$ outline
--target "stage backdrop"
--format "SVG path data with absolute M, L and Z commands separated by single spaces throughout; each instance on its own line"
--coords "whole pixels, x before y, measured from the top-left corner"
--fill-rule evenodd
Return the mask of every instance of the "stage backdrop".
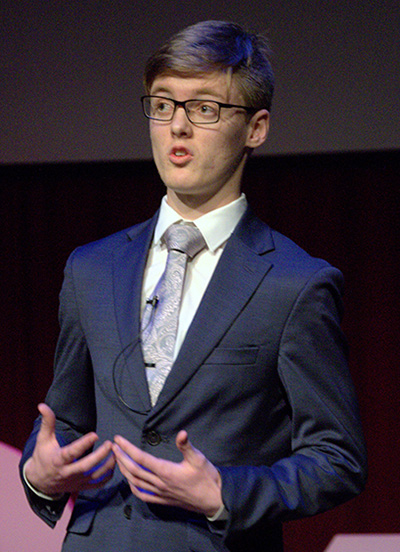
M 321 552 L 335 533 L 360 532 L 395 532 L 399 530 L 399 391 L 400 387 L 399 352 L 400 311 L 399 307 L 400 241 L 399 213 L 400 151 L 263 157 L 251 160 L 246 175 L 245 190 L 257 213 L 271 225 L 289 236 L 314 255 L 325 258 L 344 272 L 346 283 L 344 327 L 350 343 L 351 369 L 358 392 L 369 453 L 370 475 L 366 491 L 358 498 L 330 512 L 308 520 L 288 523 L 285 533 L 288 552 Z M 0 301 L 0 351 L 1 359 L 0 384 L 1 440 L 21 449 L 31 429 L 38 402 L 43 400 L 52 378 L 52 359 L 58 331 L 57 314 L 59 292 L 64 264 L 68 255 L 74 247 L 136 223 L 151 215 L 157 207 L 163 191 L 152 162 L 11 165 L 0 167 L 0 226 L 1 248 Z
M 76 1 L 38 0 L 2 0 L 0 6 L 1 48 L 0 163 L 150 159 L 150 152 L 146 121 L 142 114 L 139 99 L 143 93 L 142 76 L 146 60 L 172 33 L 201 20 L 222 19 L 237 22 L 254 31 L 268 34 L 273 52 L 272 59 L 277 84 L 273 105 L 273 120 L 269 141 L 259 150 L 264 154 L 353 151 L 400 148 L 400 0 L 309 0 L 305 1 L 291 0 L 231 0 L 183 2 L 172 0 L 94 0 Z

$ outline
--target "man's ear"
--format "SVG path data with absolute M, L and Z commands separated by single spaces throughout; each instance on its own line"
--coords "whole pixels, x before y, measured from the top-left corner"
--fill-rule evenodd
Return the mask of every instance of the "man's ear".
M 256 148 L 263 144 L 267 138 L 269 130 L 270 115 L 268 110 L 263 109 L 258 111 L 254 114 L 249 122 L 248 129 L 248 135 L 246 145 L 250 148 Z

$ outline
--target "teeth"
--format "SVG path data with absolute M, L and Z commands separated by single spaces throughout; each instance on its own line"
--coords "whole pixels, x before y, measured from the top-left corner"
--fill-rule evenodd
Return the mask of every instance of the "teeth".
M 176 151 L 175 154 L 177 156 L 184 156 L 185 154 L 185 152 L 181 151 Z

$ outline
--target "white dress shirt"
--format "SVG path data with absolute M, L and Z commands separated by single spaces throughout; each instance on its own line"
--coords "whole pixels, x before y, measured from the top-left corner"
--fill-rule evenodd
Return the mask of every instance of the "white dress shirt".
M 179 316 L 178 328 L 174 354 L 174 360 L 177 355 L 190 325 L 199 305 L 228 239 L 247 208 L 247 201 L 243 193 L 238 199 L 220 208 L 214 210 L 198 218 L 193 222 L 200 230 L 205 240 L 207 247 L 198 254 L 188 263 L 187 267 Z M 162 238 L 164 233 L 170 225 L 182 221 L 189 222 L 184 219 L 168 204 L 165 196 L 162 201 L 158 220 L 156 225 L 152 244 L 150 248 L 144 276 L 142 295 L 142 312 L 148 299 L 152 298 L 154 290 L 164 270 L 167 259 L 167 248 Z

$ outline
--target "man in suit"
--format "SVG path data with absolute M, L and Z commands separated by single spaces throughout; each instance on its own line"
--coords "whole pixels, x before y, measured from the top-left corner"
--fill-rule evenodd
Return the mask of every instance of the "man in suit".
M 151 220 L 76 250 L 68 261 L 60 301 L 61 331 L 57 348 L 54 379 L 21 461 L 23 482 L 32 507 L 48 524 L 55 525 L 70 494 L 78 493 L 63 550 L 68 551 L 110 550 L 161 551 L 217 551 L 282 550 L 281 522 L 321 512 L 357 495 L 364 487 L 366 468 L 364 443 L 346 359 L 346 345 L 340 329 L 342 274 L 324 261 L 312 257 L 255 217 L 240 190 L 246 158 L 267 139 L 273 80 L 265 39 L 228 22 L 202 22 L 178 33 L 149 60 L 145 76 L 144 114 L 149 118 L 154 159 L 167 191 L 160 209 Z M 200 229 L 204 247 L 187 264 L 177 332 L 173 339 L 170 371 L 154 396 L 151 382 L 159 363 L 147 352 L 144 334 L 160 308 L 157 284 L 167 263 L 167 238 L 170 226 L 183 224 Z

